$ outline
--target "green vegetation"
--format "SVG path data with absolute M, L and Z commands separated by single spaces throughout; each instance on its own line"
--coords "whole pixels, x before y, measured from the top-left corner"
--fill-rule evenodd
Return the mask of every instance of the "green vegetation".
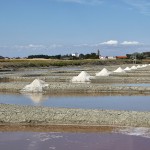
M 128 59 L 122 60 L 108 60 L 92 59 L 88 59 L 72 60 L 67 60 L 51 59 L 6 59 L 8 60 L 4 59 L 0 59 L 0 68 L 19 68 L 36 67 L 41 67 L 58 66 L 67 66 L 71 65 L 74 66 L 79 65 L 77 66 L 82 65 L 106 65 L 119 64 L 123 64 L 132 63 L 132 60 Z M 141 63 L 141 61 L 137 62 L 140 63 Z
M 57 55 L 53 56 L 43 55 L 30 55 L 29 54 L 28 59 L 40 58 L 49 59 L 63 59 L 67 60 L 65 59 L 70 60 L 85 59 L 99 59 L 99 56 L 95 53 L 90 53 L 92 54 L 87 54 L 83 55 L 85 54 L 80 54 L 79 57 L 73 56 L 70 54 L 71 55 L 66 54 L 68 55 Z
M 62 55 L 64 56 L 58 55 L 53 56 L 43 55 L 31 55 L 26 59 L 17 58 L 13 59 L 7 58 L 6 60 L 5 58 L 1 56 L 0 59 L 0 68 L 19 68 L 36 67 L 40 67 L 59 66 L 66 66 L 73 65 L 71 66 L 82 65 L 112 65 L 119 64 L 117 65 L 125 64 L 129 64 L 133 63 L 133 62 L 136 57 L 136 62 L 137 64 L 144 63 L 150 63 L 150 52 L 142 52 L 144 53 L 139 53 L 127 54 L 127 58 L 129 59 L 121 59 L 113 60 L 109 59 L 103 60 L 97 59 L 99 58 L 97 54 L 96 53 L 86 54 L 80 54 L 79 57 L 77 57 L 69 55 Z
M 129 58 L 127 59 L 135 59 L 135 58 L 140 60 L 143 59 L 150 59 L 150 52 L 137 53 L 138 52 L 131 54 L 129 54 L 125 55 Z

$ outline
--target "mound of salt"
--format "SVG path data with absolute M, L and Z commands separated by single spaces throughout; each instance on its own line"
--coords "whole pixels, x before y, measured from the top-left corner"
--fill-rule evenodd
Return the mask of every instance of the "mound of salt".
M 145 65 L 142 65 L 142 67 L 147 67 L 147 64 L 143 64 Z
M 96 76 L 109 76 L 110 72 L 105 68 L 104 68 L 98 73 L 96 73 Z
M 49 86 L 48 85 L 48 84 L 45 83 L 45 81 L 39 79 L 35 79 L 31 84 L 25 86 L 21 91 L 22 92 L 34 92 L 32 93 L 37 92 L 43 92 L 43 89 Z
M 143 65 L 141 67 L 143 68 L 147 66 Z
M 127 67 L 123 70 L 128 71 L 132 70 L 128 67 Z
M 120 66 L 119 68 L 112 72 L 119 73 L 125 73 L 125 69 L 124 71 Z
M 78 76 L 74 76 L 71 81 L 74 82 L 89 82 L 91 77 L 86 71 L 82 71 Z
M 142 67 L 139 65 L 138 64 L 137 69 Z
M 138 68 L 136 66 L 132 66 L 131 69 L 133 69 L 133 70 Z

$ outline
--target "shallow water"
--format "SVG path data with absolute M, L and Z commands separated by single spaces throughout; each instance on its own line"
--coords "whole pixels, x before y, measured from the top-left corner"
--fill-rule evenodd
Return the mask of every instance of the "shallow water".
M 53 132 L 0 132 L 0 149 L 5 150 L 11 150 L 9 149 L 18 150 L 48 150 L 48 149 L 55 150 L 149 150 L 150 148 L 150 139 L 148 138 L 138 136 L 122 134 L 123 133 L 111 133 L 107 132 L 99 133 L 75 133 L 67 132 L 69 133 Z
M 150 96 L 74 96 L 48 96 L 47 94 L 47 96 L 40 94 L 28 94 L 24 95 L 18 94 L 19 95 L 11 94 L 2 94 L 1 92 L 0 97 L 0 103 L 13 104 L 25 105 L 29 105 L 55 107 L 75 108 L 94 109 L 102 109 L 121 110 L 126 110 L 145 111 L 150 111 Z

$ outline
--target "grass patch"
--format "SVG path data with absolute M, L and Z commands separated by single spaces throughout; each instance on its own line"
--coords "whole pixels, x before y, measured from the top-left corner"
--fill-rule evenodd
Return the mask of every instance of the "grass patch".
M 72 66 L 89 65 L 108 65 L 127 64 L 131 64 L 132 62 L 133 61 L 128 59 L 120 60 L 108 60 L 92 59 L 76 60 L 64 60 L 48 59 L 10 59 L 6 60 L 4 59 L 0 59 L 0 67 L 3 68 L 15 68 L 32 67 L 41 67 L 58 66 L 68 66 L 72 65 Z M 142 63 L 142 61 L 137 61 L 137 63 Z

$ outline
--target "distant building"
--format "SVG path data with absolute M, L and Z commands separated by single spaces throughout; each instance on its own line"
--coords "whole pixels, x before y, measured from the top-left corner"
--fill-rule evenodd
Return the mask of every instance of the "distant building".
M 112 56 L 108 56 L 108 59 L 115 60 L 116 60 L 116 57 Z
M 127 59 L 127 56 L 116 56 L 116 59 Z
M 102 56 L 100 54 L 100 50 L 98 48 L 97 52 L 97 56 Z
M 74 53 L 73 52 L 72 57 L 79 57 L 79 53 Z
M 116 57 L 112 56 L 100 56 L 99 58 L 102 60 L 109 60 L 107 59 L 112 60 L 116 60 Z
M 9 57 L 5 57 L 5 59 L 11 59 Z
M 101 60 L 105 60 L 108 59 L 104 56 L 100 56 L 99 57 Z

